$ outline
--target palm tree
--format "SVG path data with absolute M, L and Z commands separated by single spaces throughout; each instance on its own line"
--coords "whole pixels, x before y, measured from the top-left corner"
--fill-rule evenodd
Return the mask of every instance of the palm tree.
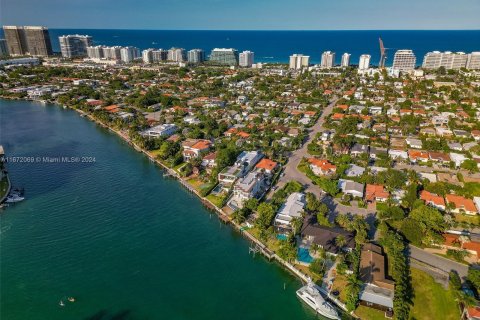
M 299 217 L 294 217 L 291 222 L 293 228 L 293 232 L 295 235 L 299 233 L 300 230 L 303 223 L 302 219 Z
M 335 238 L 335 245 L 341 248 L 342 249 L 347 243 L 347 241 L 345 237 L 346 236 L 340 235 Z
M 340 226 L 345 228 L 345 227 L 349 225 L 351 221 L 350 221 L 349 217 L 345 214 L 339 214 L 335 219 L 336 221 Z

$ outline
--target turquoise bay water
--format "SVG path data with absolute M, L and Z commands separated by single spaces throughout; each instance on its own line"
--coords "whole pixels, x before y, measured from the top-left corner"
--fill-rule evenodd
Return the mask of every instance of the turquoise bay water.
M 161 170 L 114 135 L 69 110 L 28 102 L 0 101 L 0 141 L 9 156 L 58 157 L 95 157 L 95 163 L 9 163 L 8 168 L 14 185 L 25 187 L 27 200 L 0 212 L 0 320 L 29 319 L 314 319 L 315 315 L 296 298 L 295 291 L 302 284 L 278 265 L 248 254 L 248 242 L 230 228 L 222 224 L 201 205 L 200 201 L 181 187 L 176 181 L 163 178 Z M 64 296 L 74 296 L 77 301 L 62 308 L 58 303 Z

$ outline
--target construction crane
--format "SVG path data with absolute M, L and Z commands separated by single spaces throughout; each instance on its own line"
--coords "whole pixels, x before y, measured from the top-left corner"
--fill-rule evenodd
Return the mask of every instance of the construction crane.
M 383 41 L 381 37 L 379 37 L 380 53 L 381 55 L 379 64 L 379 68 L 384 68 L 385 66 L 385 61 L 387 57 L 386 54 L 386 48 L 384 46 Z

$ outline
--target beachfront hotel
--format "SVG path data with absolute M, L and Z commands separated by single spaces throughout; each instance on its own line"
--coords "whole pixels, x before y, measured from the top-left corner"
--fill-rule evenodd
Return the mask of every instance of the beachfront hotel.
M 409 71 L 414 69 L 415 67 L 416 59 L 415 55 L 412 50 L 403 49 L 401 50 L 397 50 L 395 53 L 392 68 L 396 70 L 403 71 Z
M 289 63 L 289 68 L 292 69 L 298 70 L 303 68 L 304 67 L 308 67 L 309 65 L 309 56 L 306 56 L 302 54 L 294 54 L 290 56 Z

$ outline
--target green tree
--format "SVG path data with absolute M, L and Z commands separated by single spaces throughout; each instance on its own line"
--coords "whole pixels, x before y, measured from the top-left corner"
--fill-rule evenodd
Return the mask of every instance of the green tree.
M 261 229 L 266 229 L 271 223 L 275 215 L 275 211 L 272 205 L 268 203 L 262 202 L 257 208 L 257 212 L 258 216 L 255 222 L 257 226 Z
M 477 164 L 474 160 L 468 159 L 462 162 L 464 163 L 461 164 L 461 168 L 467 170 L 471 173 L 479 172 L 480 171 Z

